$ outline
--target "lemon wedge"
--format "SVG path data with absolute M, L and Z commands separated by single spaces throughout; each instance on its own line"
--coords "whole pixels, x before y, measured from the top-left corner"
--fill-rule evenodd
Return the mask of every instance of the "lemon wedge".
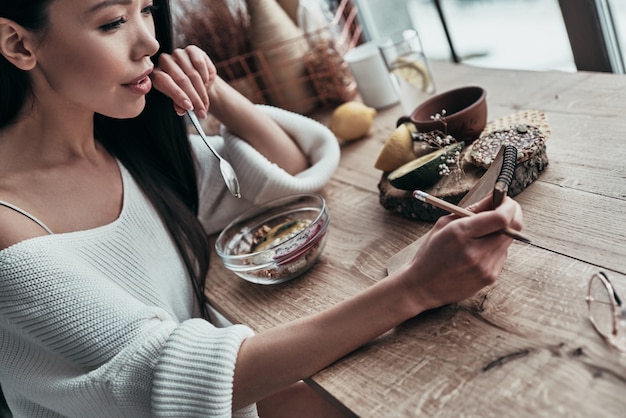
M 333 112 L 330 119 L 329 126 L 330 130 L 340 139 L 346 141 L 352 141 L 363 137 L 368 133 L 372 126 L 373 120 L 377 113 L 376 109 L 367 106 L 361 102 L 353 101 L 348 101 L 338 106 Z
M 387 140 L 378 156 L 374 167 L 385 172 L 394 170 L 404 164 L 418 157 L 414 152 L 413 141 L 409 127 L 405 124 L 400 124 L 393 132 Z

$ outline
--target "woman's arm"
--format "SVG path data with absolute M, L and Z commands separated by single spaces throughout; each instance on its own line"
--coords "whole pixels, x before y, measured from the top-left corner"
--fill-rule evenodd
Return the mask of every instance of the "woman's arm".
M 157 89 L 173 99 L 176 112 L 181 115 L 187 110 L 193 109 L 199 117 L 205 118 L 209 111 L 232 132 L 247 141 L 269 160 L 291 174 L 297 174 L 308 167 L 308 162 L 306 157 L 289 135 L 270 118 L 258 109 L 246 98 L 217 76 L 215 67 L 206 54 L 197 47 L 191 46 L 184 49 L 178 49 L 171 54 L 161 54 L 158 66 L 152 74 L 153 84 Z
M 258 109 L 246 98 L 218 77 L 209 92 L 211 100 L 211 113 L 234 134 L 244 139 L 248 142 L 269 160 L 275 163 L 290 174 L 294 175 L 308 168 L 309 164 L 306 156 L 293 140 L 282 128 L 263 112 Z
M 495 210 L 488 210 L 491 204 L 489 197 L 474 208 L 478 215 L 459 219 L 451 215 L 440 218 L 412 261 L 398 271 L 359 294 L 325 311 L 275 328 L 248 338 L 240 347 L 234 377 L 233 406 L 234 410 L 265 398 L 318 371 L 371 340 L 410 318 L 426 310 L 465 299 L 496 280 L 504 264 L 511 238 L 498 232 L 508 226 L 521 230 L 522 217 L 519 205 L 509 198 Z M 215 69 L 206 56 L 196 48 L 191 47 L 171 55 L 163 54 L 153 77 L 156 88 L 173 98 L 177 113 L 194 107 L 201 117 L 211 105 L 211 111 L 232 131 L 248 140 L 271 160 L 296 172 L 306 167 L 306 159 L 286 133 L 253 105 L 216 76 Z
M 355 296 L 323 312 L 260 333 L 245 340 L 240 349 L 235 370 L 233 401 L 233 410 L 264 398 L 303 378 L 308 377 L 371 340 L 423 311 L 465 299 L 496 280 L 504 264 L 511 238 L 498 232 L 506 226 L 521 229 L 521 209 L 513 200 L 508 199 L 497 210 L 484 212 L 472 217 L 460 219 L 450 216 L 440 219 L 411 262 L 395 273 Z M 486 210 L 491 202 L 486 198 L 474 210 Z

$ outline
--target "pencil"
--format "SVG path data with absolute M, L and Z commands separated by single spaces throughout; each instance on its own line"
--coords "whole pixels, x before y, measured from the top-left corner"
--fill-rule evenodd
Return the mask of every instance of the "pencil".
M 412 196 L 421 201 L 462 217 L 474 216 L 475 213 L 463 208 L 419 190 L 414 190 Z M 503 230 L 503 233 L 519 241 L 530 244 L 531 243 L 530 239 L 524 236 L 521 232 L 508 227 Z

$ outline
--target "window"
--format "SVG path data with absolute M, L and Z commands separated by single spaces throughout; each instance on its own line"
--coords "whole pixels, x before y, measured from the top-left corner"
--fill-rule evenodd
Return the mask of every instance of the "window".
M 575 71 L 581 69 L 604 71 L 623 72 L 621 45 L 626 45 L 626 2 L 622 0 L 355 0 L 361 12 L 361 17 L 368 39 L 379 39 L 395 31 L 413 27 L 419 32 L 425 52 L 431 60 L 450 60 L 454 51 L 460 61 L 471 65 L 515 69 Z M 449 40 L 444 30 L 444 21 L 448 30 Z M 603 43 L 606 49 L 599 47 L 598 43 Z M 599 17 L 593 20 L 594 12 Z
M 623 5 L 623 1 L 603 0 L 559 0 L 565 22 L 568 29 L 571 47 L 575 57 L 577 68 L 583 70 L 604 71 L 624 74 L 623 54 L 620 45 L 619 26 L 624 20 L 618 13 L 624 8 L 617 8 L 619 2 Z

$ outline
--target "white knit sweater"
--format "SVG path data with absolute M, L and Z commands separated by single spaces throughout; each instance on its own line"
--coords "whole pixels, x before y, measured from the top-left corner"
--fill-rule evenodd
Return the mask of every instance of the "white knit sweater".
M 110 417 L 172 416 L 179 417 L 231 417 L 233 373 L 238 351 L 243 340 L 253 334 L 249 328 L 239 324 L 219 329 L 205 320 L 193 318 L 196 308 L 184 265 L 158 216 L 128 172 L 121 166 L 124 190 L 124 202 L 119 218 L 110 224 L 89 230 L 43 236 L 18 243 L 0 252 L 0 384 L 15 417 Z M 225 131 L 222 137 L 213 138 L 216 146 L 232 164 L 239 177 L 243 198 L 236 199 L 225 189 L 216 160 L 197 136 L 191 138 L 198 165 L 201 220 L 208 232 L 216 232 L 239 213 L 252 205 L 286 194 L 319 190 L 328 180 L 339 162 L 339 149 L 334 136 L 324 127 L 311 119 L 263 105 L 264 110 L 291 134 L 311 159 L 311 168 L 293 177 L 268 161 L 242 140 Z M 254 404 L 233 416 L 257 417 Z

